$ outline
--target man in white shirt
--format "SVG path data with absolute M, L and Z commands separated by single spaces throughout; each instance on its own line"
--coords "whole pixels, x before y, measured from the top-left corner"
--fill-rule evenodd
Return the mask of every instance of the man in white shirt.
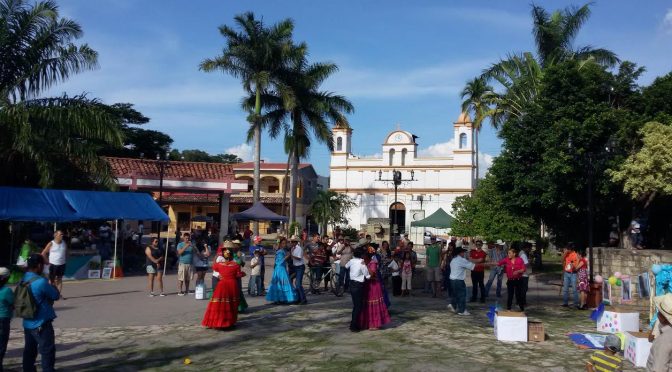
M 305 271 L 304 251 L 303 250 L 299 243 L 299 238 L 296 236 L 292 236 L 290 239 L 291 248 L 290 249 L 294 271 L 296 273 L 295 282 L 295 289 L 297 293 L 297 302 L 303 305 L 307 304 L 307 300 L 302 286 L 302 282 Z
M 455 250 L 455 257 L 451 260 L 450 267 L 450 278 L 453 294 L 451 298 L 451 304 L 448 305 L 448 309 L 455 312 L 459 315 L 471 315 L 466 309 L 466 297 L 467 293 L 466 284 L 464 280 L 466 275 L 466 271 L 474 269 L 475 265 L 472 261 L 464 258 L 466 250 L 461 247 L 457 247 Z
M 363 254 L 363 249 L 360 247 L 354 250 L 353 256 L 344 267 L 349 270 L 350 281 L 349 286 L 353 304 L 352 316 L 350 326 L 350 331 L 355 332 L 361 331 L 358 325 L 358 320 L 364 304 L 363 294 L 364 280 L 370 278 L 370 275 L 366 266 L 361 258 Z

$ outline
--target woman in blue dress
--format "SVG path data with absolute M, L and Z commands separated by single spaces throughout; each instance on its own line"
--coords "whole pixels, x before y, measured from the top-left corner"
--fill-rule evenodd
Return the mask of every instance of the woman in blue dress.
M 266 297 L 266 301 L 277 303 L 293 303 L 298 299 L 289 279 L 286 262 L 291 256 L 287 255 L 286 251 L 287 241 L 285 238 L 280 238 L 275 254 L 275 265 L 270 286 L 269 286 Z

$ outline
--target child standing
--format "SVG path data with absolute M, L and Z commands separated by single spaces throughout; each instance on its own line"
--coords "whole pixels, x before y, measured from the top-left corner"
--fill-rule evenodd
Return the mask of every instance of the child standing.
M 409 251 L 405 251 L 403 257 L 401 272 L 401 279 L 402 281 L 401 286 L 402 292 L 402 296 L 411 296 L 412 280 L 412 271 L 413 267 L 412 262 L 411 255 Z
M 402 280 L 400 274 L 401 268 L 400 261 L 400 257 L 395 254 L 392 260 L 388 266 L 390 273 L 391 271 L 392 282 L 393 296 L 397 296 L 401 295 L 402 291 L 401 289 L 402 285 Z
M 252 296 L 258 296 L 262 294 L 261 283 L 261 276 L 260 251 L 255 249 L 253 258 L 251 260 L 251 273 L 248 285 L 248 293 Z
M 12 291 L 6 284 L 10 275 L 10 271 L 4 267 L 0 267 L 0 370 L 2 370 L 2 365 L 6 351 L 10 332 L 10 322 L 13 314 L 14 300 L 14 295 Z
M 585 310 L 587 307 L 587 296 L 590 290 L 588 270 L 588 262 L 585 250 L 582 250 L 580 254 L 580 258 L 576 267 L 577 273 L 577 287 L 579 294 L 580 304 L 576 307 L 580 310 Z

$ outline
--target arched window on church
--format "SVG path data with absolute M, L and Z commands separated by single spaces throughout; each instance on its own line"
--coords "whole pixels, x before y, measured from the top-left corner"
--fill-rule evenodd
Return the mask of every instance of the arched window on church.
M 342 151 L 342 137 L 337 137 L 336 150 L 338 151 Z
M 401 165 L 404 166 L 405 166 L 405 162 L 407 154 L 407 149 L 404 148 L 402 151 L 401 156 Z
M 392 166 L 394 161 L 395 150 L 393 149 L 392 148 L 389 152 L 389 165 Z
M 466 148 L 467 146 L 467 134 L 463 133 L 459 135 L 459 148 L 462 149 Z

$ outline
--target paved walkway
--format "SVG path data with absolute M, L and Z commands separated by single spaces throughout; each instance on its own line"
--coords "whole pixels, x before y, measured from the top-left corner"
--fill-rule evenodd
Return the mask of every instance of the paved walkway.
M 134 277 L 113 281 L 87 281 L 66 283 L 64 293 L 69 298 L 56 304 L 57 367 L 61 370 L 83 371 L 188 370 L 289 370 L 484 371 L 580 371 L 590 352 L 574 348 L 565 335 L 569 332 L 591 332 L 596 328 L 588 318 L 589 312 L 560 308 L 557 287 L 541 285 L 532 280 L 529 296 L 529 318 L 544 321 L 549 340 L 542 343 L 505 343 L 496 341 L 486 316 L 487 308 L 485 304 L 468 305 L 473 316 L 461 317 L 446 311 L 444 299 L 435 299 L 417 292 L 416 296 L 407 298 L 393 298 L 392 324 L 382 330 L 353 334 L 347 330 L 351 303 L 349 297 L 338 298 L 330 294 L 309 296 L 309 305 L 272 306 L 260 298 L 247 298 L 250 308 L 247 313 L 241 315 L 235 328 L 228 331 L 205 330 L 199 326 L 207 301 L 196 301 L 193 295 L 182 297 L 175 296 L 175 275 L 169 275 L 165 282 L 170 296 L 147 298 L 144 277 Z M 20 320 L 15 319 L 5 362 L 7 370 L 19 370 L 23 341 Z M 183 364 L 186 357 L 192 361 L 190 365 Z

